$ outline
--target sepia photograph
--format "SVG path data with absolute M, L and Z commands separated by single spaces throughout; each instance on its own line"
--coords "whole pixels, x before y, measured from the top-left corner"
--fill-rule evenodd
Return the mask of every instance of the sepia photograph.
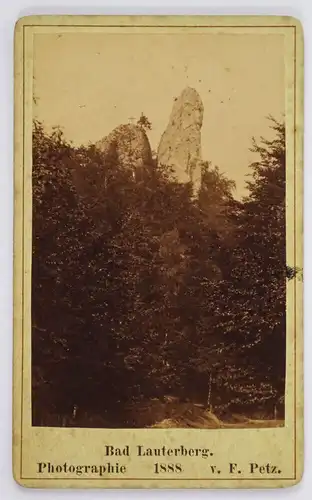
M 32 426 L 119 428 L 212 428 L 277 427 L 285 425 L 286 283 L 300 271 L 288 265 L 286 258 L 285 183 L 285 106 L 284 37 L 277 34 L 117 34 L 68 33 L 34 34 L 32 170 Z

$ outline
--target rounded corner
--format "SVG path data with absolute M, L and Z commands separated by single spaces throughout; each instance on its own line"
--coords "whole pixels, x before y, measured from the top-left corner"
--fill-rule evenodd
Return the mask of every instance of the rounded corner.
M 302 20 L 296 17 L 290 17 L 290 21 L 292 26 L 296 29 L 296 34 L 300 36 L 303 40 L 304 34 L 304 30 Z
M 15 21 L 14 30 L 15 33 L 19 31 L 26 23 L 25 23 L 28 16 L 23 16 L 21 17 L 20 17 Z
M 15 34 L 20 32 L 26 26 L 30 26 L 35 24 L 38 19 L 38 16 L 30 15 L 26 15 L 19 17 L 15 22 L 14 28 L 14 32 Z
M 13 466 L 13 469 L 12 474 L 14 481 L 18 487 L 28 488 L 28 487 L 26 483 L 23 478 L 20 477 L 20 476 L 14 468 Z
M 298 486 L 303 481 L 304 477 L 304 467 L 302 466 L 298 474 L 295 479 L 294 484 L 293 482 L 293 486 Z

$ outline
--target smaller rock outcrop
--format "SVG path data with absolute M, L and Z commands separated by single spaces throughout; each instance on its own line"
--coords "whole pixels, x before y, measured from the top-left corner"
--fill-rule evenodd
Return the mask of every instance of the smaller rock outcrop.
M 160 164 L 170 166 L 173 170 L 179 182 L 192 182 L 195 193 L 198 189 L 201 181 L 201 166 L 202 162 L 201 149 L 201 131 L 204 109 L 202 101 L 197 91 L 193 88 L 187 87 L 175 101 L 173 106 L 168 125 L 161 138 L 158 150 L 158 160 Z
M 132 124 L 124 124 L 116 127 L 109 135 L 98 141 L 95 145 L 105 155 L 115 157 L 118 163 L 126 168 L 136 169 L 142 167 L 151 163 L 152 159 L 152 153 L 148 138 L 142 127 Z

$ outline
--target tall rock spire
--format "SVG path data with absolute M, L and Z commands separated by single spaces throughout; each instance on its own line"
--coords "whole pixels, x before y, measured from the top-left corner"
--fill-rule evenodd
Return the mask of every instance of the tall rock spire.
M 193 88 L 187 87 L 175 101 L 173 106 L 168 125 L 161 138 L 158 150 L 158 163 L 172 167 L 177 180 L 181 182 L 192 182 L 195 195 L 199 188 L 201 181 L 201 165 L 202 161 L 201 150 L 201 131 L 204 109 L 202 101 L 197 91 Z

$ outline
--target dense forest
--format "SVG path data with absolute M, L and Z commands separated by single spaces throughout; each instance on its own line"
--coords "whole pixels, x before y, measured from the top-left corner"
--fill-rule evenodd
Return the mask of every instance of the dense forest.
M 157 164 L 156 158 L 142 169 L 122 168 L 113 156 L 105 159 L 94 146 L 74 147 L 67 142 L 59 128 L 48 134 L 40 122 L 33 122 L 33 248 L 32 273 L 32 412 L 34 425 L 69 425 L 76 413 L 82 426 L 122 427 L 137 426 L 126 410 L 135 405 L 168 397 L 203 405 L 225 420 L 235 413 L 263 418 L 283 418 L 286 344 L 286 281 L 294 276 L 294 271 L 286 266 L 285 235 L 285 125 L 271 118 L 267 124 L 274 130 L 274 139 L 250 143 L 255 157 L 247 177 L 248 195 L 239 202 L 233 196 L 235 184 L 209 162 L 204 163 L 201 189 L 197 197 L 193 197 L 191 184 L 178 184 L 168 167 Z

